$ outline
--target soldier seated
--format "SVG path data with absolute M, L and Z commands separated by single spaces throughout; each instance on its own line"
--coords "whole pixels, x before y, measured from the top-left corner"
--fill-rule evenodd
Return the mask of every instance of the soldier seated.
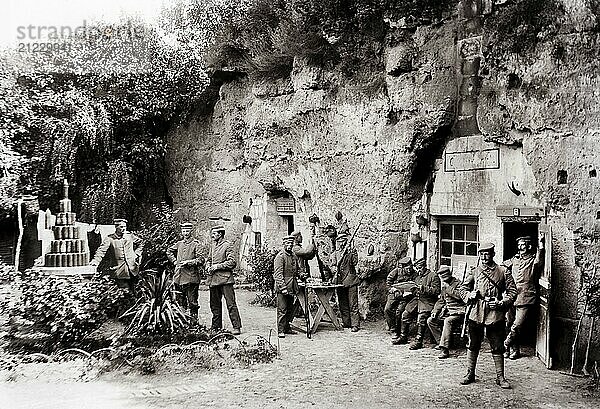
M 457 290 L 460 285 L 460 281 L 452 276 L 450 267 L 446 266 L 442 266 L 438 269 L 438 273 L 441 283 L 441 293 L 440 297 L 427 321 L 428 326 L 436 342 L 439 346 L 440 352 L 439 359 L 444 359 L 449 357 L 449 349 L 453 327 L 457 325 L 463 321 L 465 312 L 465 304 Z

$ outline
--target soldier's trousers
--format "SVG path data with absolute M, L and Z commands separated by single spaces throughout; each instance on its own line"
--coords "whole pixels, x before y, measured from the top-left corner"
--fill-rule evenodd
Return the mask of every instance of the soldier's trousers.
M 337 288 L 337 294 L 339 307 L 343 325 L 346 327 L 359 327 L 359 319 L 360 321 L 358 302 L 358 285 L 353 285 L 355 286 Z
M 198 301 L 198 297 L 199 283 L 185 283 L 187 284 L 178 285 L 179 289 L 181 292 L 181 304 L 183 307 L 188 306 L 192 315 L 197 319 L 197 314 L 199 307 Z
M 210 287 L 210 307 L 212 314 L 212 328 L 217 330 L 222 328 L 222 299 L 224 296 L 227 306 L 229 315 L 233 328 L 241 328 L 241 320 L 236 302 L 233 284 L 227 284 Z
M 427 320 L 427 324 L 433 336 L 435 341 L 440 347 L 449 348 L 452 334 L 452 330 L 454 326 L 459 325 L 463 322 L 464 316 L 463 314 L 459 315 L 451 315 L 447 316 L 442 319 L 435 318 L 430 316 Z
M 279 292 L 277 294 L 277 325 L 279 333 L 284 333 L 290 330 L 290 324 L 294 317 L 294 304 L 295 300 L 293 295 L 287 294 L 283 294 Z
M 411 312 L 407 307 L 402 314 L 402 320 L 405 324 L 409 324 L 416 316 L 416 320 L 417 324 L 422 326 L 426 326 L 428 317 L 430 316 L 431 310 L 426 311 L 420 310 L 417 314 L 417 309 L 413 309 Z
M 504 344 L 505 334 L 506 332 L 504 320 L 488 325 L 480 324 L 468 319 L 468 328 L 469 338 L 468 349 L 477 353 L 480 350 L 484 334 L 484 329 L 491 348 L 491 353 L 494 355 L 503 354 L 505 350 Z
M 522 306 L 513 306 L 508 310 L 506 314 L 507 324 L 507 328 L 509 333 L 506 339 L 505 345 L 508 346 L 515 345 L 519 345 L 519 335 L 529 313 L 532 309 L 533 305 L 526 305 Z
M 398 325 L 407 303 L 398 293 L 389 293 L 387 299 L 386 304 L 384 308 L 384 314 L 388 327 L 391 331 L 398 330 Z

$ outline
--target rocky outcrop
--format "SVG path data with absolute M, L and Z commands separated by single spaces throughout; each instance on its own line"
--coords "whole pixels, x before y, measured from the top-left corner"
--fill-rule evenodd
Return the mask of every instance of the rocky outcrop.
M 331 221 L 335 212 L 340 209 L 353 225 L 363 214 L 367 216 L 355 242 L 361 250 L 370 242 L 386 241 L 398 254 L 406 253 L 412 205 L 418 200 L 427 184 L 434 161 L 451 137 L 480 133 L 494 143 L 521 146 L 540 186 L 536 194 L 555 212 L 562 213 L 570 230 L 584 237 L 591 255 L 600 235 L 598 193 L 600 114 L 597 16 L 581 1 L 553 0 L 558 27 L 555 31 L 520 25 L 514 35 L 532 42 L 519 45 L 518 52 L 502 45 L 511 38 L 499 31 L 501 23 L 513 21 L 520 10 L 513 1 L 463 0 L 454 16 L 440 24 L 429 24 L 406 28 L 392 22 L 381 55 L 383 69 L 366 77 L 348 79 L 339 73 L 296 58 L 289 78 L 261 82 L 242 75 L 229 76 L 220 88 L 212 112 L 199 111 L 190 121 L 171 130 L 168 152 L 168 187 L 175 204 L 184 215 L 208 227 L 208 217 L 231 217 L 231 238 L 239 237 L 244 227 L 241 218 L 247 212 L 249 199 L 271 192 L 288 191 L 306 214 L 317 212 L 323 221 Z M 267 244 L 276 245 L 280 237 L 265 237 Z M 564 283 L 565 290 L 574 291 L 574 284 Z

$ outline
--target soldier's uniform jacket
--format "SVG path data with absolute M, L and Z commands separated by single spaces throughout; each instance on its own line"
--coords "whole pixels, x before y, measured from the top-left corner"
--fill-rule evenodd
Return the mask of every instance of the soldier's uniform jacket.
M 398 297 L 404 294 L 400 289 L 394 287 L 395 284 L 400 284 L 405 282 L 414 281 L 416 272 L 411 268 L 404 268 L 399 266 L 390 271 L 386 279 L 386 283 L 389 288 L 388 294 L 393 294 L 397 293 Z
M 536 255 L 530 254 L 526 254 L 522 256 L 518 254 L 502 264 L 510 269 L 517 288 L 517 296 L 514 305 L 521 306 L 535 304 L 537 299 L 537 292 L 536 281 L 539 276 L 540 270 L 543 266 L 543 250 L 538 250 Z
M 470 291 L 475 290 L 479 290 L 481 297 L 476 300 L 470 313 L 468 318 L 480 324 L 488 325 L 505 320 L 505 310 L 515 301 L 517 290 L 512 275 L 507 273 L 507 268 L 494 263 L 490 266 L 486 265 L 479 266 L 467 273 L 464 280 L 459 289 L 462 298 L 466 303 Z M 485 297 L 494 297 L 498 300 L 502 300 L 504 305 L 502 309 L 491 310 Z
M 431 311 L 440 294 L 440 280 L 437 273 L 433 272 L 426 268 L 423 273 L 416 277 L 415 282 L 418 289 L 417 295 L 418 301 L 418 311 L 421 312 Z
M 275 291 L 280 292 L 286 288 L 289 294 L 295 294 L 299 291 L 297 277 L 300 271 L 299 259 L 294 253 L 290 254 L 280 249 L 274 260 L 274 271 L 273 275 L 275 283 Z
M 330 261 L 333 266 L 337 266 L 337 278 L 335 284 L 341 284 L 345 287 L 350 287 L 354 285 L 358 285 L 360 281 L 356 272 L 356 266 L 358 262 L 358 255 L 356 249 L 349 249 L 341 258 L 342 250 L 337 250 L 332 253 L 330 257 Z
M 137 276 L 139 271 L 139 259 L 141 255 L 142 245 L 142 240 L 130 233 L 125 233 L 119 237 L 114 233 L 107 236 L 97 250 L 93 260 L 100 263 L 107 254 L 109 258 L 109 265 L 115 277 L 119 279 L 127 279 L 132 276 Z
M 234 279 L 233 270 L 236 265 L 231 243 L 225 240 L 223 240 L 216 244 L 212 243 L 207 260 L 207 266 L 213 266 L 217 268 L 214 271 L 208 272 L 207 285 L 211 287 L 228 284 L 234 284 Z
M 441 312 L 441 317 L 452 315 L 461 315 L 465 313 L 465 304 L 460 293 L 459 289 L 461 282 L 456 278 L 452 276 L 451 282 L 442 284 L 440 297 L 433 310 L 432 313 L 436 315 Z
M 204 263 L 204 259 L 201 254 L 200 244 L 199 241 L 192 238 L 181 240 L 169 247 L 166 253 L 169 260 L 176 265 L 173 280 L 175 284 L 182 285 L 190 283 L 199 283 L 199 269 Z M 190 264 L 183 266 L 178 266 L 178 264 L 185 261 L 190 261 Z

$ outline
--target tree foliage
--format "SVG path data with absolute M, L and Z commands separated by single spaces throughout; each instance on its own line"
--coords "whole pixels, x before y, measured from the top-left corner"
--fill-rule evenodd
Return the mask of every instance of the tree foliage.
M 1 206 L 6 211 L 12 198 L 23 193 L 38 194 L 42 207 L 52 207 L 56 204 L 63 178 L 68 178 L 72 185 L 72 196 L 83 221 L 105 222 L 117 215 L 140 221 L 140 204 L 165 200 L 164 179 L 164 159 L 168 130 L 176 119 L 192 109 L 209 82 L 201 56 L 208 40 L 201 40 L 206 28 L 199 23 L 195 32 L 186 23 L 191 5 L 182 2 L 164 11 L 160 23 L 154 27 L 131 18 L 110 26 L 99 24 L 96 34 L 60 39 L 62 46 L 47 53 L 19 53 L 7 50 L 1 55 L 0 90 L 0 154 L 3 160 L 0 188 Z M 211 18 L 207 10 L 204 18 Z M 211 19 L 207 26 L 215 26 Z

